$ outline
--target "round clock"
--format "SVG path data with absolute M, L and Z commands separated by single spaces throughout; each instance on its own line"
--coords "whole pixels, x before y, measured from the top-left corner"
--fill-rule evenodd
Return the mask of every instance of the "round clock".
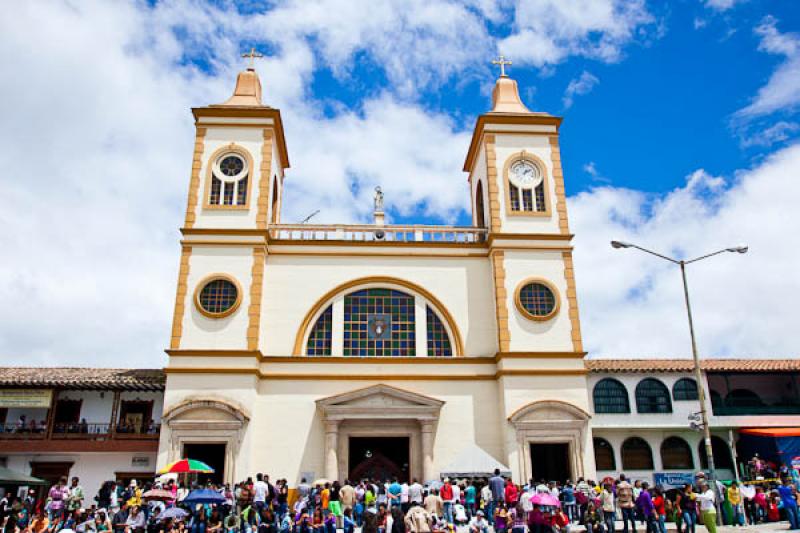
M 538 166 L 524 159 L 516 162 L 510 167 L 510 176 L 515 183 L 516 184 L 522 187 L 532 187 L 538 185 L 542 178 L 542 174 Z

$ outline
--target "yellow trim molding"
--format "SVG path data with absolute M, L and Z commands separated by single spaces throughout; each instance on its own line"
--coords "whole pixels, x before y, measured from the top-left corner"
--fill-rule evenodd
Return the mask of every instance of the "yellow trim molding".
M 203 209 L 240 210 L 248 210 L 250 204 L 252 192 L 252 184 L 255 179 L 255 170 L 252 156 L 246 149 L 232 142 L 227 145 L 222 147 L 212 153 L 207 162 L 204 190 Z M 215 204 L 211 204 L 209 196 L 214 165 L 215 161 L 227 153 L 235 153 L 245 158 L 248 170 L 246 177 L 248 178 L 245 204 L 233 205 Z M 223 202 L 222 188 L 220 191 L 220 202 Z M 237 200 L 236 195 L 233 200 Z
M 549 181 L 549 177 L 546 166 L 543 160 L 537 156 L 529 152 L 523 150 L 509 156 L 506 160 L 503 170 L 505 198 L 505 212 L 506 216 L 519 217 L 549 217 L 551 214 L 551 203 Z M 535 211 L 536 194 L 535 187 L 530 189 L 532 196 L 534 211 L 526 211 L 522 210 L 523 203 L 522 194 L 523 188 L 512 183 L 509 176 L 510 166 L 519 161 L 527 161 L 539 168 L 542 175 L 543 191 L 545 206 L 545 211 Z M 510 187 L 515 186 L 520 192 L 519 200 L 520 204 L 520 211 L 515 211 L 511 209 L 510 195 Z
M 209 318 L 216 319 L 224 318 L 233 314 L 239 307 L 243 298 L 242 288 L 238 281 L 230 275 L 221 273 L 216 273 L 207 276 L 200 281 L 197 285 L 194 294 L 194 301 L 196 309 L 203 315 Z M 208 311 L 203 308 L 200 302 L 200 294 L 203 288 L 209 283 L 216 280 L 225 280 L 234 284 L 237 290 L 237 298 L 233 305 L 226 311 L 219 313 L 213 313 Z
M 259 189 L 258 207 L 256 217 L 256 227 L 259 229 L 267 229 L 267 214 L 270 201 L 270 190 L 272 179 L 272 174 L 271 170 L 272 166 L 272 152 L 273 134 L 271 129 L 264 129 L 259 176 Z
M 508 352 L 510 349 L 510 333 L 508 325 L 508 310 L 506 302 L 507 298 L 507 291 L 505 287 L 506 272 L 504 266 L 504 252 L 501 250 L 491 253 L 495 289 L 496 319 L 497 320 L 498 340 L 499 352 Z
M 202 164 L 202 156 L 204 152 L 204 140 L 207 130 L 205 127 L 197 127 L 193 156 L 188 198 L 184 226 L 187 228 L 192 228 L 196 220 L 196 215 L 195 211 L 198 204 L 198 198 L 200 183 L 200 171 Z
M 561 164 L 561 159 L 558 135 L 551 135 L 549 138 L 551 149 L 551 156 L 553 167 L 553 177 L 555 186 L 556 200 L 557 201 L 556 208 L 558 215 L 559 227 L 562 234 L 570 234 L 569 230 L 566 201 L 565 189 L 563 171 Z
M 189 262 L 192 250 L 191 246 L 182 246 L 182 248 L 174 309 L 170 346 L 170 349 L 175 350 L 179 349 L 182 335 L 182 324 L 185 308 L 185 300 L 188 292 L 187 281 L 190 267 Z
M 252 375 L 264 380 L 350 381 L 473 381 L 486 380 L 493 381 L 501 377 L 574 376 L 584 376 L 589 372 L 585 369 L 550 369 L 528 370 L 503 370 L 488 374 L 416 374 L 412 375 L 338 374 L 266 373 L 257 368 L 239 368 L 221 367 L 217 368 L 203 367 L 168 367 L 163 370 L 167 374 L 195 374 Z
M 562 252 L 562 256 L 565 268 L 565 276 L 567 284 L 567 299 L 569 306 L 569 315 L 571 323 L 571 334 L 574 351 L 582 351 L 583 348 L 577 298 L 576 286 L 573 261 L 571 251 L 568 252 Z
M 537 277 L 532 277 L 524 280 L 517 285 L 514 298 L 517 309 L 523 316 L 529 320 L 542 322 L 547 321 L 555 317 L 558 313 L 560 309 L 560 295 L 557 289 L 552 283 L 545 279 Z M 520 298 L 520 294 L 523 287 L 533 283 L 541 284 L 548 288 L 553 294 L 555 302 L 554 308 L 549 314 L 542 316 L 533 315 L 523 306 Z
M 488 192 L 490 221 L 489 228 L 490 233 L 500 232 L 502 228 L 502 222 L 500 216 L 499 189 L 497 174 L 497 169 L 495 145 L 495 136 L 492 134 L 487 134 L 485 140 L 486 177 Z
M 426 299 L 434 306 L 440 317 L 444 318 L 451 333 L 455 356 L 463 356 L 463 342 L 455 320 L 440 300 L 427 290 L 412 282 L 399 278 L 384 276 L 368 276 L 346 282 L 330 290 L 316 301 L 304 318 L 296 335 L 293 354 L 299 356 L 303 355 L 303 342 L 307 331 L 312 326 L 311 322 L 322 308 L 327 304 L 338 294 L 349 289 L 362 285 L 377 284 L 394 285 L 406 288 L 416 292 Z
M 537 114 L 515 114 L 489 113 L 478 116 L 465 161 L 463 171 L 470 172 L 472 168 L 480 147 L 481 137 L 487 137 L 496 133 L 505 133 L 491 130 L 484 132 L 485 127 L 487 123 L 496 124 L 541 125 L 554 127 L 557 132 L 562 121 L 561 117 Z M 523 131 L 515 131 L 515 133 L 533 135 L 548 135 L 552 134 L 551 132 Z
M 266 255 L 266 249 L 262 246 L 253 247 L 253 263 L 251 272 L 250 300 L 248 314 L 247 345 L 249 350 L 255 350 L 259 349 L 260 328 L 261 308 L 264 270 Z

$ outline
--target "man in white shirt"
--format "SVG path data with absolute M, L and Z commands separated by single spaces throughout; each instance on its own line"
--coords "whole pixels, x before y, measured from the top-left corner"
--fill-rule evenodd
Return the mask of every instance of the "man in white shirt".
M 269 485 L 264 481 L 262 473 L 257 473 L 257 480 L 254 484 L 254 493 L 253 502 L 256 509 L 259 514 L 264 507 L 266 507 L 266 501 L 269 490 Z
M 469 525 L 469 529 L 470 533 L 489 533 L 489 522 L 485 519 L 483 511 L 477 511 L 476 515 L 470 520 Z
M 401 485 L 400 502 L 401 508 L 405 514 L 409 509 L 409 484 L 405 481 Z
M 412 484 L 410 485 L 408 490 L 409 500 L 411 504 L 417 504 L 422 505 L 423 501 L 423 488 L 417 479 L 413 479 Z
M 520 497 L 519 501 L 522 506 L 523 510 L 527 513 L 533 512 L 533 505 L 531 501 L 532 496 L 533 496 L 531 487 L 527 490 L 523 491 Z

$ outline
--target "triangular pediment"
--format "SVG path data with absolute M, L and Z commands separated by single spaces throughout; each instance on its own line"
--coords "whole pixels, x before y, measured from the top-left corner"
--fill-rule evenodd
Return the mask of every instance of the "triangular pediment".
M 436 420 L 444 402 L 435 398 L 382 384 L 380 384 L 316 400 L 318 406 L 327 420 L 366 419 L 403 419 Z
M 381 384 L 344 393 L 317 400 L 318 405 L 322 407 L 343 407 L 347 406 L 354 407 L 441 407 L 445 402 L 431 397 L 385 385 Z

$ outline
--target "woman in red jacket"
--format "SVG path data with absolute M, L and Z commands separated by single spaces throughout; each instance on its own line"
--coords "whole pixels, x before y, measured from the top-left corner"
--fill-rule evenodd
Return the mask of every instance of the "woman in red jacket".
M 509 508 L 513 508 L 517 504 L 519 492 L 516 486 L 510 479 L 506 481 L 505 494 L 505 502 Z

